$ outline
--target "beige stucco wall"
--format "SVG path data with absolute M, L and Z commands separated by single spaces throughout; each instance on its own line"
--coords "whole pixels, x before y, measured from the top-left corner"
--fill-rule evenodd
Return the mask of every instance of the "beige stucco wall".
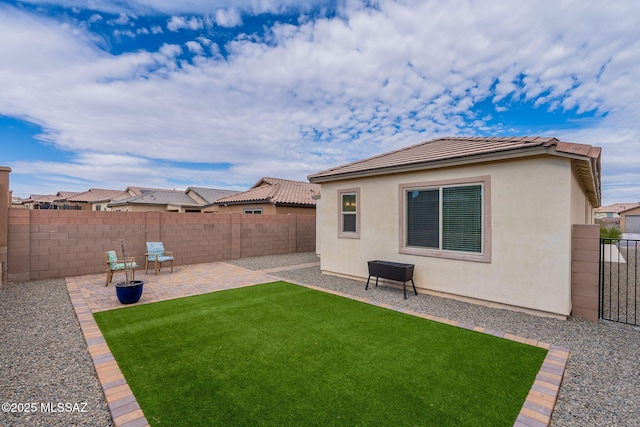
M 573 177 L 569 159 L 549 156 L 460 167 L 352 180 L 322 184 L 321 200 L 317 210 L 319 252 L 321 256 L 321 267 L 324 272 L 366 278 L 368 274 L 367 260 L 379 259 L 415 264 L 414 280 L 418 288 L 546 312 L 564 316 L 571 312 L 571 227 L 573 222 L 585 223 L 584 196 L 573 194 L 582 192 Z M 400 236 L 399 184 L 486 176 L 490 176 L 490 195 L 491 261 L 487 263 L 399 254 Z M 360 188 L 361 235 L 359 239 L 338 239 L 338 192 L 341 188 Z

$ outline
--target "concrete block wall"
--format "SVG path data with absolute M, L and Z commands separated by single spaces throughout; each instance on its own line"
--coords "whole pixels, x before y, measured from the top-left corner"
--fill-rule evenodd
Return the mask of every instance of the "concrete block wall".
M 296 218 L 296 231 L 295 235 L 297 252 L 311 252 L 316 251 L 316 229 L 315 214 L 312 221 L 305 217 L 309 215 L 298 215 Z
M 599 225 L 574 225 L 572 235 L 572 265 L 571 269 L 572 315 L 584 318 L 588 320 L 595 321 L 599 321 L 599 281 L 600 251 Z
M 228 260 L 236 258 L 310 251 L 315 250 L 315 215 L 297 215 L 191 214 L 167 212 L 114 212 L 31 210 L 13 208 L 8 211 L 8 241 L 7 274 L 9 282 L 22 281 L 101 273 L 106 271 L 105 251 L 116 250 L 120 255 L 119 236 L 126 236 L 128 256 L 134 256 L 140 267 L 144 268 L 145 241 L 163 241 L 166 251 L 173 251 L 176 258 L 175 265 L 184 265 Z M 301 237 L 296 230 L 303 232 Z
M 7 273 L 6 268 L 8 256 L 8 210 L 11 205 L 11 194 L 9 188 L 9 177 L 11 169 L 7 167 L 0 166 L 0 285 L 6 282 L 7 278 Z

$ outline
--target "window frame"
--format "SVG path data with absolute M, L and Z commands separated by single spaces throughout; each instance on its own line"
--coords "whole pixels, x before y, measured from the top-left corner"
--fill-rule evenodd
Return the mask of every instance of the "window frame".
M 403 254 L 470 261 L 491 263 L 491 195 L 490 176 L 479 176 L 466 178 L 399 184 L 399 216 L 400 220 L 399 235 L 399 253 Z M 419 190 L 439 190 L 439 199 L 440 213 L 442 213 L 442 188 L 449 187 L 460 187 L 480 185 L 482 189 L 481 210 L 482 217 L 481 236 L 481 243 L 482 249 L 480 253 L 432 248 L 416 247 L 407 245 L 407 226 L 408 222 L 407 195 L 410 191 Z M 439 228 L 440 240 L 442 242 L 442 218 L 440 218 Z
M 263 209 L 261 208 L 243 208 L 243 214 L 263 214 Z
M 348 189 L 342 189 L 337 191 L 337 211 L 338 217 L 337 221 L 338 227 L 338 238 L 351 239 L 360 239 L 361 221 L 361 207 L 360 188 L 350 188 Z M 356 201 L 355 212 L 352 213 L 343 211 L 343 195 L 355 195 Z M 356 232 L 344 231 L 344 214 L 355 215 L 355 220 Z

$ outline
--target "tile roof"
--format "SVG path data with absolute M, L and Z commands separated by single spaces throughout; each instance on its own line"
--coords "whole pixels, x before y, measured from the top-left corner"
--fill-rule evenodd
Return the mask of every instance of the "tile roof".
M 145 192 L 139 195 L 116 201 L 109 203 L 109 206 L 118 206 L 135 204 L 148 205 L 168 205 L 191 206 L 199 206 L 200 204 L 190 197 L 183 191 L 172 190 L 154 190 L 156 191 Z
M 38 203 L 52 203 L 59 198 L 57 195 L 41 195 L 33 194 L 27 199 L 23 199 L 23 203 L 29 202 Z
M 499 159 L 545 154 L 567 156 L 583 161 L 577 163 L 577 171 L 579 178 L 584 185 L 593 206 L 600 206 L 600 189 L 601 169 L 600 162 L 601 148 L 585 144 L 565 142 L 549 137 L 524 137 L 454 137 L 438 138 L 400 149 L 335 167 L 309 175 L 308 180 L 318 183 L 357 177 L 379 175 L 396 172 L 413 171 L 439 167 L 474 163 Z
M 130 196 L 125 191 L 119 190 L 97 189 L 90 189 L 87 191 L 67 198 L 67 201 L 72 202 L 83 202 L 87 203 L 102 202 L 106 202 L 119 199 L 125 197 Z
M 33 202 L 38 203 L 53 203 L 54 201 L 63 200 L 69 197 L 80 194 L 80 193 L 76 192 L 60 191 L 53 195 L 45 195 L 31 194 L 29 198 L 25 199 L 21 199 L 23 203 Z
M 267 177 L 264 177 L 248 190 L 240 193 L 219 199 L 215 204 L 218 205 L 230 204 L 259 203 L 270 203 L 274 205 L 305 206 L 315 206 L 316 202 L 312 197 L 320 193 L 320 185 L 306 182 Z
M 218 199 L 236 194 L 240 192 L 236 190 L 229 190 L 208 188 L 194 187 L 189 187 L 186 191 L 187 195 L 191 190 L 198 196 L 204 200 L 207 204 L 211 204 L 217 201 Z
M 131 195 L 135 196 L 154 191 L 163 190 L 163 189 L 156 188 L 138 187 L 134 186 L 130 186 L 124 191 L 126 191 Z
M 627 203 L 618 203 L 594 209 L 596 213 L 606 213 L 608 212 L 613 213 L 619 213 L 628 210 L 637 208 L 640 204 L 640 203 L 636 202 L 629 202 Z
M 60 191 L 57 193 L 58 199 L 67 199 L 70 197 L 72 197 L 81 194 L 80 192 L 61 191 Z

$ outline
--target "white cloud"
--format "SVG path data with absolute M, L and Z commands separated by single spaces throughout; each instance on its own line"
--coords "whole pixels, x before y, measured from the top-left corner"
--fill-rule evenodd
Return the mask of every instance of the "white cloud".
M 113 34 L 115 37 L 119 37 L 123 36 L 127 37 L 134 38 L 136 37 L 136 33 L 135 33 L 131 30 L 119 30 L 117 29 L 113 31 Z
M 113 25 L 127 25 L 130 21 L 129 16 L 125 13 L 120 13 L 118 18 L 108 21 L 108 24 Z
M 240 13 L 235 9 L 218 9 L 215 14 L 215 21 L 219 26 L 226 27 L 234 27 L 238 26 L 242 24 L 242 19 Z
M 195 41 L 187 41 L 186 44 L 187 48 L 191 53 L 199 55 L 202 55 L 204 52 L 203 48 L 201 44 Z
M 177 61 L 183 50 L 179 45 L 165 45 L 157 52 L 134 52 L 116 56 L 107 55 L 88 42 L 90 36 L 0 5 L 0 27 L 21 44 L 0 39 L 0 56 L 5 64 L 0 70 L 0 113 L 26 118 L 45 127 L 47 140 L 64 149 L 79 152 L 126 154 L 147 161 L 137 167 L 150 177 L 160 161 L 232 162 L 232 170 L 197 172 L 212 182 L 254 182 L 263 174 L 303 180 L 311 172 L 441 135 L 510 132 L 511 126 L 491 126 L 485 121 L 502 113 L 510 101 L 543 99 L 539 108 L 574 109 L 608 114 L 578 132 L 550 127 L 548 135 L 603 146 L 608 198 L 617 199 L 624 191 L 615 182 L 640 182 L 629 155 L 640 150 L 640 93 L 637 66 L 640 61 L 640 29 L 635 21 L 640 3 L 622 0 L 599 7 L 577 0 L 507 2 L 437 2 L 380 0 L 376 9 L 364 8 L 360 2 L 346 2 L 340 11 L 340 19 L 305 19 L 300 26 L 276 25 L 264 41 L 241 38 L 226 46 L 230 54 L 226 60 L 219 55 L 190 64 Z M 177 13 L 167 23 L 167 30 L 202 29 L 205 20 L 189 14 L 204 4 L 191 2 L 178 12 L 177 2 L 152 4 L 139 3 Z M 226 10 L 278 10 L 293 6 L 293 2 L 228 2 L 215 3 Z M 482 100 L 498 102 L 496 110 L 471 117 L 469 108 Z M 86 176 L 98 176 L 96 163 L 77 157 Z M 186 43 L 187 50 L 200 54 L 209 43 L 201 39 Z M 171 174 L 188 176 L 178 168 Z M 213 43 L 210 51 L 219 53 L 219 47 Z
M 198 30 L 203 28 L 203 20 L 195 17 L 187 18 L 180 16 L 172 16 L 167 24 L 167 29 L 171 31 L 176 32 L 182 29 Z

